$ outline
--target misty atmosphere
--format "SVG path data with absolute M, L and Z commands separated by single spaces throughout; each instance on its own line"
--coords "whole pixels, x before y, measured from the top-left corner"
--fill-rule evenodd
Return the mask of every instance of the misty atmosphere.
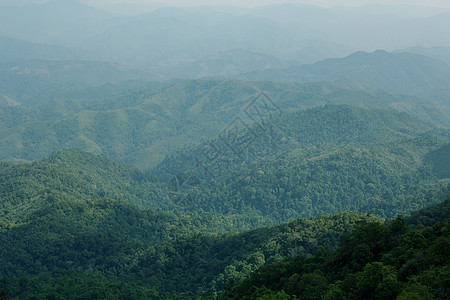
M 171 0 L 162 2 L 138 0 L 0 0 L 0 299 L 262 299 L 450 299 L 450 4 L 443 0 L 365 0 L 276 1 L 272 0 Z

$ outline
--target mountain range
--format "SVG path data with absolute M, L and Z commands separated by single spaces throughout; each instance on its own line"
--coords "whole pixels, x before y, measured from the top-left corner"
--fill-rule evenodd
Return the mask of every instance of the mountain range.
M 190 0 L 175 8 L 163 3 L 101 5 L 111 1 L 69 0 L 5 0 L 0 2 L 0 300 L 7 299 L 376 299 L 448 299 L 449 258 L 450 158 L 450 68 L 449 9 L 426 6 L 402 5 L 376 5 L 323 7 L 296 3 L 279 3 L 257 7 L 223 6 L 193 6 Z
M 30 298 L 37 294 L 43 297 L 68 297 L 72 295 L 106 298 L 115 296 L 142 299 L 153 297 L 168 299 L 188 299 L 197 298 L 232 287 L 232 283 L 249 277 L 260 276 L 260 267 L 273 268 L 287 260 L 299 260 L 328 251 L 340 251 L 349 240 L 349 235 L 365 230 L 362 237 L 385 233 L 378 227 L 392 223 L 368 213 L 344 212 L 311 219 L 301 219 L 269 227 L 260 226 L 270 224 L 270 219 L 255 215 L 251 210 L 236 214 L 222 214 L 218 211 L 190 213 L 164 208 L 164 186 L 151 174 L 141 172 L 119 164 L 105 157 L 75 150 L 65 150 L 53 154 L 44 160 L 23 164 L 1 162 L 0 194 L 2 199 L 0 210 L 1 285 L 4 294 L 15 297 Z M 448 201 L 434 208 L 418 211 L 405 221 L 410 225 L 434 226 L 448 217 Z M 442 195 L 435 192 L 425 196 L 422 189 L 415 192 L 429 198 L 421 198 L 420 206 L 441 201 Z M 309 175 L 318 178 L 328 173 L 333 166 L 329 164 Z M 369 207 L 388 208 L 393 204 L 368 202 Z M 397 172 L 401 177 L 413 176 L 395 167 L 388 172 Z M 405 190 L 407 186 L 400 182 L 394 182 L 396 190 Z M 399 208 L 411 199 L 407 197 L 400 202 Z M 368 191 L 375 189 L 379 183 L 373 182 Z M 380 177 L 385 184 L 393 179 Z M 369 179 L 369 172 L 358 178 Z M 367 243 L 367 239 L 359 237 L 357 241 Z M 363 267 L 351 265 L 355 272 Z M 211 188 L 210 196 L 219 190 Z M 370 260 L 380 256 L 364 256 Z M 429 234 L 430 246 L 435 243 Z M 354 161 L 348 156 L 342 160 Z M 444 293 L 439 290 L 432 290 L 433 293 Z M 360 195 L 361 202 L 368 199 Z M 246 179 L 237 178 L 236 183 Z M 443 231 L 433 230 L 433 234 Z M 372 241 L 382 241 L 381 237 Z M 428 259 L 422 267 L 429 264 Z M 340 177 L 333 176 L 338 182 Z
M 358 50 L 373 51 L 380 48 L 392 50 L 403 49 L 416 45 L 431 46 L 439 45 L 446 47 L 450 46 L 450 41 L 445 38 L 448 25 L 448 11 L 410 6 L 370 6 L 355 8 L 346 7 L 324 8 L 299 4 L 280 4 L 251 9 L 231 7 L 203 7 L 161 8 L 133 16 L 113 14 L 83 4 L 74 0 L 66 0 L 18 5 L 4 5 L 0 14 L 0 35 L 32 42 L 58 45 L 76 49 L 91 60 L 105 60 L 146 70 L 157 68 L 162 64 L 174 68 L 180 64 L 190 63 L 213 55 L 238 49 L 258 53 L 301 63 L 310 63 L 332 57 L 342 57 Z M 357 28 L 352 25 L 364 19 Z
M 296 66 L 278 70 L 274 69 L 262 71 L 258 71 L 240 76 L 239 77 L 248 80 L 260 80 L 302 82 L 344 80 L 353 80 L 368 84 L 372 84 L 389 91 L 410 95 L 421 94 L 435 90 L 447 90 L 450 85 L 450 67 L 441 61 L 416 54 L 404 53 L 390 53 L 380 50 L 372 53 L 358 52 L 341 59 L 329 59 L 309 65 Z M 438 104 L 449 105 L 447 102 Z

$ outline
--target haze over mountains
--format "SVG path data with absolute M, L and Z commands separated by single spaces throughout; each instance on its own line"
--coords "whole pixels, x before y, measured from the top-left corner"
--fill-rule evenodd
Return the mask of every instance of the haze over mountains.
M 409 299 L 449 299 L 448 283 L 449 273 L 450 129 L 450 8 L 393 4 L 343 6 L 324 0 L 328 7 L 303 4 L 249 1 L 232 5 L 199 5 L 203 0 L 157 3 L 152 1 L 0 0 L 0 299 Z
M 349 22 L 364 18 L 372 31 L 385 32 L 379 22 L 394 18 L 398 27 L 385 31 L 391 34 L 400 27 L 426 18 L 439 21 L 446 28 L 446 19 L 441 18 L 442 10 L 408 8 L 402 12 L 396 7 L 373 6 L 364 8 L 339 7 L 330 9 L 294 4 L 285 4 L 249 9 L 228 9 L 221 7 L 164 8 L 137 16 L 119 16 L 110 14 L 74 1 L 51 1 L 42 3 L 2 7 L 2 33 L 11 37 L 0 37 L 0 112 L 3 117 L 0 128 L 1 158 L 16 159 L 37 159 L 63 148 L 74 147 L 111 155 L 116 159 L 144 167 L 154 166 L 168 154 L 188 141 L 198 141 L 218 133 L 259 90 L 265 90 L 284 109 L 302 109 L 328 103 L 357 105 L 361 107 L 393 109 L 407 112 L 438 127 L 450 127 L 450 67 L 445 63 L 447 40 L 440 38 L 432 43 L 414 34 L 418 41 L 396 45 L 415 52 L 358 51 L 341 58 L 329 58 L 310 64 L 301 64 L 372 47 L 357 44 L 342 36 L 344 32 L 360 43 L 373 42 L 387 50 L 395 47 L 377 39 L 376 34 L 366 31 L 366 37 L 357 36 Z M 31 147 L 26 147 L 30 128 L 42 132 Z M 164 79 L 178 79 L 217 78 L 198 81 L 164 82 Z M 237 98 L 221 103 L 214 99 L 223 95 Z M 105 131 L 103 119 L 112 122 L 113 131 Z M 289 82 L 286 84 L 254 83 L 255 80 Z M 72 123 L 72 130 L 61 135 L 60 128 L 65 128 Z M 197 96 L 190 89 L 203 88 Z M 183 128 L 196 128 L 187 135 Z M 228 79 L 243 79 L 249 82 L 232 81 Z M 121 141 L 126 131 L 128 142 Z M 427 39 L 438 33 L 427 33 Z M 310 82 L 323 83 L 298 85 Z
M 90 59 L 106 60 L 148 70 L 164 65 L 171 67 L 192 62 L 220 53 L 238 49 L 273 56 L 285 60 L 308 63 L 331 57 L 341 57 L 356 51 L 392 50 L 418 46 L 428 47 L 439 46 L 450 47 L 450 40 L 446 34 L 449 24 L 448 11 L 410 6 L 371 6 L 356 8 L 348 7 L 324 8 L 299 4 L 282 4 L 250 9 L 239 8 L 213 7 L 160 8 L 154 11 L 135 16 L 122 16 L 105 12 L 73 0 L 55 1 L 12 6 L 3 6 L 0 12 L 0 35 L 46 44 L 50 44 L 75 48 Z

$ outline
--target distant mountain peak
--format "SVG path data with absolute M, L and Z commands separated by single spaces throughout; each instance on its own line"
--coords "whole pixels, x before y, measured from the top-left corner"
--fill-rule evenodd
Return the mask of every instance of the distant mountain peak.
M 368 83 L 374 86 L 399 93 L 411 94 L 428 92 L 438 89 L 447 89 L 450 85 L 450 67 L 438 60 L 418 54 L 414 54 L 406 52 L 398 53 L 394 53 L 383 50 L 377 50 L 373 52 L 367 52 L 359 51 L 351 54 L 343 58 L 332 58 L 323 60 L 312 64 L 296 66 L 281 70 L 272 69 L 261 71 L 257 71 L 236 76 L 241 79 L 252 80 L 263 80 L 305 82 L 334 81 L 346 79 L 355 80 L 364 83 Z

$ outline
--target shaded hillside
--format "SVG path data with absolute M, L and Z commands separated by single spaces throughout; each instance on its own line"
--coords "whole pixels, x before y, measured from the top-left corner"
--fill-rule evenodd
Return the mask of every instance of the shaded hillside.
M 0 61 L 13 61 L 34 59 L 53 60 L 59 59 L 60 60 L 70 60 L 86 58 L 87 55 L 80 50 L 75 50 L 67 47 L 33 43 L 4 36 L 0 36 L 0 52 L 1 54 Z
M 26 59 L 24 60 L 13 60 L 4 62 L 0 62 L 0 95 L 8 97 L 12 99 L 19 104 L 27 106 L 38 106 L 50 100 L 60 99 L 69 96 L 75 96 L 74 91 L 84 88 L 84 93 L 90 87 L 98 86 L 108 84 L 122 84 L 127 81 L 134 80 L 144 80 L 152 78 L 143 72 L 121 67 L 107 62 L 80 60 L 52 60 Z
M 247 279 L 229 286 L 226 292 L 206 299 L 374 299 L 446 299 L 450 294 L 448 289 L 449 251 L 450 239 L 448 229 L 449 223 L 448 200 L 438 207 L 446 210 L 447 214 L 430 220 L 428 227 L 408 228 L 402 218 L 398 218 L 387 225 L 376 223 L 362 224 L 356 227 L 352 233 L 344 235 L 339 248 L 335 251 L 318 251 L 315 256 L 306 259 L 301 256 L 259 268 Z M 419 212 L 420 215 L 436 215 L 437 207 Z M 408 219 L 416 219 L 416 215 Z
M 450 124 L 450 119 L 442 107 L 421 106 L 420 100 L 414 97 L 392 94 L 376 88 L 351 81 L 345 81 L 333 83 L 311 83 L 297 84 L 212 80 L 188 80 L 175 82 L 157 83 L 128 82 L 117 86 L 107 85 L 96 87 L 63 87 L 55 90 L 51 85 L 42 85 L 30 80 L 30 90 L 19 89 L 16 85 L 7 86 L 15 96 L 0 96 L 0 103 L 10 103 L 8 107 L 0 108 L 0 159 L 40 159 L 56 150 L 75 147 L 84 150 L 108 155 L 116 160 L 125 162 L 141 168 L 153 167 L 167 155 L 189 143 L 198 143 L 203 138 L 209 138 L 218 134 L 236 117 L 242 117 L 244 108 L 250 104 L 261 91 L 266 91 L 268 96 L 284 111 L 301 110 L 326 104 L 349 104 L 366 108 L 379 108 L 405 111 L 421 119 L 436 123 L 444 127 Z M 38 107 L 12 106 L 19 99 L 27 99 Z M 34 94 L 40 94 L 39 100 L 34 98 Z M 34 101 L 44 101 L 39 105 Z
M 309 220 L 304 219 L 274 227 L 263 228 L 238 234 L 213 237 L 205 235 L 179 236 L 183 232 L 187 233 L 189 226 L 199 226 L 200 218 L 180 218 L 143 211 L 110 199 L 103 199 L 92 204 L 85 203 L 53 194 L 49 196 L 49 203 L 16 226 L 3 226 L 0 235 L 2 255 L 0 273 L 0 286 L 5 289 L 8 295 L 27 298 L 34 294 L 59 297 L 73 295 L 91 295 L 107 293 L 112 290 L 121 295 L 137 293 L 142 300 L 157 293 L 162 299 L 192 299 L 219 289 L 227 282 L 244 278 L 261 265 L 297 255 L 311 255 L 317 246 L 335 248 L 342 233 L 348 232 L 358 223 L 378 220 L 373 216 L 355 213 L 346 213 Z M 121 292 L 116 291 L 118 282 L 122 285 Z M 77 284 L 70 286 L 71 280 L 78 280 Z M 158 239 L 167 241 L 154 244 Z M 20 289 L 18 283 L 24 284 Z
M 377 271 L 394 275 L 395 288 L 385 289 L 390 293 L 419 292 L 409 287 L 408 281 L 412 276 L 427 288 L 424 292 L 442 296 L 447 294 L 442 287 L 447 257 L 439 251 L 445 248 L 447 239 L 444 225 L 409 230 L 401 219 L 387 222 L 388 226 L 372 215 L 350 212 L 310 219 L 302 219 L 272 227 L 267 227 L 241 233 L 215 237 L 202 235 L 185 236 L 173 235 L 173 228 L 177 221 L 170 216 L 158 217 L 114 201 L 105 199 L 89 206 L 80 206 L 81 202 L 60 198 L 43 210 L 29 218 L 25 224 L 3 229 L 0 233 L 1 245 L 10 245 L 4 252 L 0 282 L 7 295 L 27 299 L 37 294 L 43 297 L 65 297 L 76 294 L 91 297 L 113 293 L 123 298 L 132 295 L 135 300 L 155 297 L 161 299 L 193 299 L 226 289 L 225 293 L 219 293 L 219 298 L 254 299 L 258 296 L 283 290 L 291 295 L 302 293 L 358 294 L 376 287 L 362 285 L 369 273 Z M 172 233 L 172 239 L 156 244 L 148 244 L 146 229 L 165 234 Z M 320 285 L 313 284 L 308 291 L 287 282 L 300 281 L 300 276 L 305 281 L 318 281 Z M 436 213 L 421 211 L 431 217 L 431 223 Z M 356 278 L 360 284 L 356 288 L 351 284 Z M 332 286 L 336 280 L 344 281 Z M 379 280 L 385 282 L 384 274 Z
M 196 197 L 194 208 L 225 213 L 251 213 L 275 220 L 286 220 L 290 218 L 308 217 L 348 210 L 375 212 L 379 215 L 389 217 L 420 208 L 431 200 L 445 196 L 449 189 L 448 181 L 440 181 L 426 155 L 448 144 L 445 136 L 406 114 L 358 109 L 347 106 L 335 106 L 331 105 L 296 113 L 286 113 L 264 131 L 260 131 L 258 138 L 246 147 L 239 149 L 239 155 L 221 144 L 221 139 L 214 140 L 213 145 L 218 145 L 222 156 L 213 163 L 206 160 L 205 144 L 197 148 L 186 149 L 175 155 L 169 157 L 159 166 L 158 173 L 160 177 L 188 172 L 203 180 L 201 192 Z M 445 158 L 438 156 L 441 165 L 446 163 Z M 198 161 L 206 167 L 197 166 Z
M 303 65 L 280 70 L 269 70 L 244 74 L 238 77 L 247 80 L 266 80 L 300 82 L 311 81 L 328 81 L 350 79 L 375 85 L 384 89 L 407 94 L 414 94 L 428 92 L 435 89 L 447 89 L 450 85 L 450 67 L 440 61 L 422 55 L 407 53 L 390 53 L 379 50 L 371 53 L 357 52 L 352 54 L 344 58 L 328 59 L 309 65 Z

